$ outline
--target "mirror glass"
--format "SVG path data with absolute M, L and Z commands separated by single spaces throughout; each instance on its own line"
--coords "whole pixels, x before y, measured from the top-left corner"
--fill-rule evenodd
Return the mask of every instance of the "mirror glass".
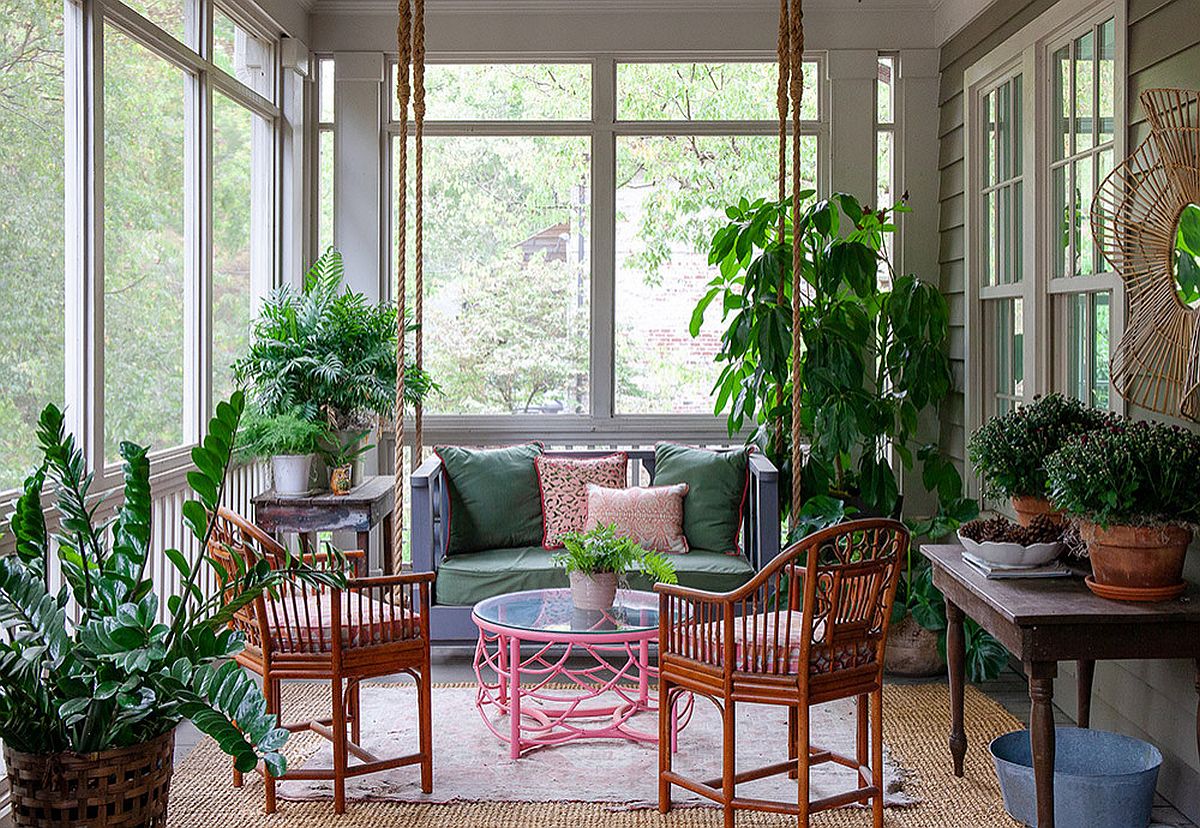
M 1175 245 L 1174 270 L 1177 296 L 1185 306 L 1193 308 L 1200 307 L 1200 206 L 1193 203 L 1187 205 L 1181 213 L 1177 229 Z

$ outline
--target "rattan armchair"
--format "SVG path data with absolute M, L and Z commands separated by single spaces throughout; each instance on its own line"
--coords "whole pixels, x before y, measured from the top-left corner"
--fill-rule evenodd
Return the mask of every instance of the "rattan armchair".
M 716 594 L 660 584 L 660 731 L 659 810 L 668 812 L 672 785 L 678 785 L 722 804 L 725 828 L 732 828 L 737 808 L 796 814 L 801 826 L 807 826 L 812 813 L 856 802 L 871 802 L 875 828 L 883 826 L 882 672 L 889 620 L 909 535 L 903 524 L 888 518 L 852 521 L 814 533 L 786 549 L 749 583 L 730 593 Z M 675 703 L 684 692 L 707 697 L 722 711 L 723 749 L 721 776 L 705 781 L 688 778 L 672 770 Z M 738 770 L 735 766 L 735 705 L 740 702 L 788 706 L 787 760 L 761 768 Z M 809 707 L 842 698 L 856 698 L 857 715 L 856 756 L 850 757 L 811 745 Z M 810 802 L 809 771 L 813 765 L 831 761 L 857 771 L 858 787 Z M 786 772 L 798 779 L 798 797 L 793 803 L 738 797 L 736 785 Z
M 333 767 L 289 770 L 282 779 L 332 779 L 335 812 L 344 813 L 346 778 L 419 763 L 422 791 L 432 792 L 432 755 L 429 602 L 434 573 L 410 573 L 348 579 L 344 588 L 333 588 L 295 579 L 286 580 L 275 595 L 264 594 L 237 612 L 230 624 L 245 635 L 246 649 L 236 657 L 239 663 L 262 676 L 268 710 L 281 717 L 281 684 L 286 679 L 325 680 L 331 683 L 331 717 L 313 721 L 282 725 L 293 732 L 310 730 L 330 740 L 334 748 Z M 361 747 L 360 681 L 404 672 L 416 680 L 419 727 L 419 752 L 405 756 L 380 759 Z M 232 568 L 234 554 L 248 565 L 264 558 L 274 566 L 282 565 L 288 554 L 273 538 L 235 513 L 220 509 L 208 554 Z M 265 808 L 268 814 L 276 811 L 276 779 L 259 766 L 265 781 Z M 329 563 L 323 554 L 308 554 L 305 562 L 318 566 Z M 235 787 L 242 784 L 241 774 L 234 772 Z

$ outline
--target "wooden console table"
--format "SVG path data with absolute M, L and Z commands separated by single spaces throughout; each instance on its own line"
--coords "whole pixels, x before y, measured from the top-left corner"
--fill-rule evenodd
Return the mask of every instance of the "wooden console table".
M 1200 687 L 1200 588 L 1193 584 L 1179 599 L 1161 603 L 1139 604 L 1110 601 L 1091 594 L 1081 578 L 1059 579 L 988 580 L 963 561 L 958 545 L 924 545 L 920 551 L 933 565 L 933 582 L 945 596 L 947 615 L 947 654 L 951 701 L 951 728 L 949 740 L 955 775 L 961 777 L 967 745 L 963 722 L 963 700 L 965 676 L 964 616 L 970 616 L 1023 662 L 1031 700 L 1031 743 L 1037 794 L 1038 828 L 1054 828 L 1053 774 L 1055 750 L 1055 729 L 1052 706 L 1053 684 L 1059 661 L 1078 661 L 1079 726 L 1088 727 L 1092 679 L 1096 660 L 1188 658 L 1197 662 L 1197 691 Z M 1200 748 L 1200 710 L 1196 721 L 1197 743 Z
M 346 495 L 335 495 L 329 492 L 297 497 L 280 497 L 272 488 L 252 498 L 255 523 L 268 533 L 298 533 L 307 548 L 315 548 L 315 533 L 326 531 L 354 531 L 357 535 L 357 547 L 365 554 L 355 561 L 356 575 L 365 575 L 369 560 L 370 529 L 382 524 L 382 565 L 386 572 L 391 560 L 392 518 L 394 507 L 394 479 L 390 476 L 367 476 Z

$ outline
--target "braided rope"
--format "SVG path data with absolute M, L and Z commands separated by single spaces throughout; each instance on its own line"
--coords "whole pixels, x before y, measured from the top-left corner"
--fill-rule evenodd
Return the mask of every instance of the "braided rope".
M 423 368 L 423 248 L 424 244 L 423 223 L 423 139 L 425 112 L 425 35 L 424 0 L 414 0 L 413 56 L 413 106 L 415 125 L 415 182 L 414 276 L 415 362 L 417 369 Z M 423 445 L 423 405 L 417 404 L 414 411 L 415 428 L 412 466 L 414 470 L 422 463 Z
M 788 94 L 790 75 L 789 52 L 790 37 L 789 20 L 789 0 L 779 0 L 779 29 L 777 47 L 778 71 L 777 94 L 778 130 L 778 200 L 782 203 L 787 195 L 787 123 L 789 103 Z M 775 423 L 776 456 L 782 458 L 785 448 L 785 437 L 782 420 Z M 786 293 L 786 277 L 781 267 L 778 289 L 778 303 L 782 306 Z M 781 244 L 785 236 L 786 214 L 781 207 L 778 222 L 778 239 Z M 785 393 L 782 383 L 778 389 L 777 406 L 782 409 Z
M 801 275 L 802 254 L 801 235 L 797 230 L 799 223 L 801 179 L 801 106 L 804 85 L 802 64 L 804 43 L 802 0 L 793 0 L 789 14 L 790 90 L 793 132 L 792 153 L 792 218 L 793 222 L 792 273 L 792 320 L 793 332 L 791 441 L 792 439 L 792 503 L 789 525 L 795 527 L 802 503 L 801 480 L 802 472 L 800 408 L 801 404 L 800 350 L 801 346 Z
M 397 113 L 400 124 L 398 158 L 398 200 L 396 220 L 397 252 L 395 295 L 397 310 L 397 385 L 394 412 L 394 508 L 392 525 L 393 531 L 390 566 L 392 572 L 400 572 L 403 556 L 404 498 L 404 430 L 405 352 L 407 213 L 407 157 L 408 115 L 410 91 L 409 68 L 411 57 L 411 39 L 412 21 L 410 0 L 399 0 L 399 21 L 397 31 L 399 58 L 397 70 Z

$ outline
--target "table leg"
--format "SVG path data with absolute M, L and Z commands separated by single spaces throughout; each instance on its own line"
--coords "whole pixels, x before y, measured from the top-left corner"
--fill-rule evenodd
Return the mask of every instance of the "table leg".
M 964 614 L 961 609 L 947 599 L 946 604 L 947 630 L 946 648 L 951 710 L 951 727 L 949 742 L 955 776 L 962 777 L 967 744 L 964 726 L 965 660 Z
M 381 571 L 387 574 L 393 574 L 392 569 L 393 531 L 393 512 L 388 512 L 384 517 L 382 523 L 382 550 Z
M 510 759 L 519 759 L 521 751 L 521 701 L 520 668 L 521 659 L 520 648 L 520 640 L 514 636 L 510 636 L 508 640 L 509 649 L 509 691 L 510 703 L 509 707 L 510 717 Z
M 649 705 L 649 640 L 644 638 L 638 643 L 638 674 L 639 704 L 642 709 L 647 709 Z
M 370 531 L 356 533 L 356 541 L 358 550 L 363 551 L 363 557 L 355 559 L 354 566 L 354 573 L 355 577 L 362 577 L 369 573 L 370 549 Z
M 1029 692 L 1031 700 L 1031 713 L 1030 722 L 1032 758 L 1036 788 L 1038 828 L 1054 828 L 1054 776 L 1055 754 L 1055 727 L 1053 711 L 1053 683 L 1057 670 L 1055 662 L 1033 662 L 1026 665 L 1026 671 L 1029 677 Z
M 1078 660 L 1077 665 L 1077 726 L 1085 729 L 1090 727 L 1090 706 L 1095 668 L 1095 660 Z

